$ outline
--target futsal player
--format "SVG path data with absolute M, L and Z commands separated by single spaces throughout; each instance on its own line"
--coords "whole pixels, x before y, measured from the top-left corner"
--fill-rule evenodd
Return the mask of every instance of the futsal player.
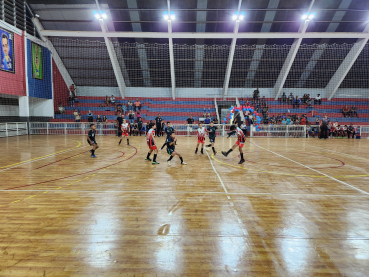
M 196 148 L 195 154 L 197 154 L 199 145 L 199 144 L 203 145 L 201 147 L 201 154 L 204 154 L 203 151 L 205 140 L 205 135 L 206 131 L 205 127 L 203 127 L 201 123 L 198 124 L 199 128 L 197 130 L 198 138 L 198 142 Z
M 165 146 L 166 145 L 167 145 L 168 138 L 170 137 L 172 133 L 173 133 L 178 129 L 174 129 L 174 128 L 170 126 L 170 122 L 167 122 L 167 127 L 165 131 L 167 135 L 167 137 L 164 144 L 163 145 L 160 149 L 161 151 Z
M 145 160 L 151 161 L 150 156 L 153 151 L 154 153 L 154 157 L 152 161 L 152 164 L 159 164 L 156 160 L 158 152 L 155 140 L 155 134 L 156 124 L 154 123 L 150 123 L 148 129 L 149 127 L 149 131 L 147 133 L 147 142 L 149 149 L 149 151 Z
M 167 161 L 168 165 L 171 165 L 171 161 L 174 156 L 177 155 L 178 155 L 182 165 L 186 165 L 186 163 L 184 162 L 182 157 L 180 153 L 178 153 L 175 149 L 176 142 L 177 140 L 175 137 L 175 133 L 173 132 L 167 139 L 167 151 L 170 156 L 168 160 Z
M 215 125 L 214 127 L 214 123 L 212 120 L 210 123 L 210 127 L 208 127 L 207 131 L 209 134 L 209 136 L 210 144 L 206 146 L 209 147 L 211 146 L 214 154 L 215 156 L 217 152 L 216 152 L 214 147 L 216 134 L 216 130 L 218 129 Z
M 128 135 L 129 137 L 128 133 L 130 129 L 130 127 L 128 123 L 127 123 L 125 119 L 123 119 L 123 122 L 121 126 L 121 135 L 120 139 L 119 144 L 120 145 L 122 141 L 122 137 L 126 137 L 127 139 L 127 145 L 129 145 L 129 140 Z
M 93 147 L 90 151 L 91 155 L 92 158 L 96 158 L 95 154 L 95 150 L 99 148 L 99 147 L 97 143 L 95 138 L 96 134 L 96 128 L 95 124 L 92 124 L 90 125 L 91 129 L 88 133 L 87 142 Z
M 227 151 L 228 152 L 222 151 L 222 154 L 227 157 L 229 153 L 233 151 L 237 146 L 239 147 L 239 151 L 240 153 L 241 159 L 238 164 L 241 164 L 245 162 L 244 158 L 243 157 L 243 151 L 242 149 L 246 140 L 245 136 L 242 130 L 234 125 L 233 124 L 230 128 L 231 133 L 228 133 L 228 135 L 227 139 L 232 135 L 236 133 L 238 137 L 238 139 L 236 143 L 232 146 L 232 148 Z

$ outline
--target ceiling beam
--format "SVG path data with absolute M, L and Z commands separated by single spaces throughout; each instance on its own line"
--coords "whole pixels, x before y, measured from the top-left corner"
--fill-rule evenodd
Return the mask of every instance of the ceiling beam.
M 40 32 L 43 36 L 66 37 L 89 37 L 93 38 L 104 37 L 144 38 L 179 38 L 186 39 L 184 38 L 199 39 L 231 39 L 235 38 L 240 39 L 246 38 L 253 39 L 264 39 L 301 38 L 301 39 L 310 38 L 369 38 L 369 34 L 360 32 L 310 32 L 306 33 L 292 32 L 272 32 L 268 33 L 252 32 L 236 33 L 238 34 L 230 33 L 209 33 L 211 32 L 203 33 L 179 32 L 174 33 L 160 32 L 108 32 L 104 33 L 99 31 L 71 31 L 49 30 L 41 30 Z
M 175 99 L 176 91 L 175 71 L 174 62 L 173 42 L 173 40 L 171 36 L 172 34 L 172 22 L 170 16 L 171 16 L 170 1 L 171 0 L 167 0 L 168 10 L 168 17 L 169 15 L 168 24 L 168 34 L 169 44 L 170 64 L 171 76 L 172 94 L 172 98 Z

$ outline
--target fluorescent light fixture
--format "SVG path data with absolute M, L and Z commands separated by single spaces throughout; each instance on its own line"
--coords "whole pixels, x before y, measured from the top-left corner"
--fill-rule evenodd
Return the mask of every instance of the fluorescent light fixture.
M 243 20 L 245 16 L 245 12 L 241 12 L 241 14 L 239 16 L 239 20 Z
M 237 20 L 237 15 L 233 15 L 232 19 L 235 20 Z
M 313 12 L 312 14 L 310 14 L 308 18 L 311 19 L 312 19 L 316 16 L 315 15 Z
M 107 19 L 107 17 L 106 13 L 101 13 L 101 17 L 104 19 Z
M 309 15 L 305 14 L 301 17 L 303 20 L 306 20 L 308 16 Z
M 95 18 L 100 19 L 101 17 L 99 13 L 96 13 L 95 16 Z
M 169 20 L 168 12 L 166 10 L 163 14 L 163 16 L 165 20 Z
M 173 13 L 171 16 L 171 20 L 175 20 L 175 15 Z

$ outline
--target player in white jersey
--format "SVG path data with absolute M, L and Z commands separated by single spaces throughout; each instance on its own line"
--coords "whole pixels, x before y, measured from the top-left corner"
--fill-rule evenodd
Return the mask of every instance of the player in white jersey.
M 155 134 L 156 124 L 154 123 L 150 123 L 148 126 L 149 131 L 147 133 L 147 142 L 149 149 L 149 151 L 145 160 L 151 161 L 150 156 L 153 151 L 154 153 L 154 157 L 152 161 L 152 164 L 158 164 L 160 163 L 156 162 L 156 158 L 158 153 L 157 145 L 156 147 Z
M 205 126 L 204 128 L 200 122 L 198 125 L 199 126 L 197 130 L 198 142 L 196 148 L 195 154 L 197 154 L 199 145 L 199 144 L 203 145 L 201 147 L 201 154 L 204 154 L 203 151 L 205 141 L 205 137 L 206 131 Z
M 236 133 L 238 138 L 237 142 L 233 145 L 231 149 L 228 150 L 228 152 L 222 151 L 222 154 L 227 157 L 227 155 L 231 152 L 232 152 L 238 145 L 241 158 L 241 159 L 239 162 L 239 164 L 241 164 L 245 162 L 243 155 L 243 151 L 242 149 L 246 140 L 245 136 L 242 130 L 234 125 L 233 124 L 230 128 L 231 133 L 228 133 L 228 135 L 227 139 L 232 135 Z
M 127 145 L 129 145 L 128 132 L 129 134 L 130 127 L 128 123 L 127 124 L 125 119 L 123 119 L 123 124 L 122 122 L 121 127 L 122 135 L 119 142 L 119 146 L 121 144 L 122 138 L 123 137 L 125 136 L 127 139 Z

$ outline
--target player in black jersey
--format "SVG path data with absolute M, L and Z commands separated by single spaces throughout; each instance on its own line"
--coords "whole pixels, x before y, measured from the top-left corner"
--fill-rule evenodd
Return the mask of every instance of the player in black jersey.
M 209 134 L 209 136 L 210 144 L 205 147 L 210 147 L 211 145 L 213 152 L 215 156 L 217 152 L 216 152 L 214 147 L 216 134 L 216 130 L 218 129 L 215 125 L 214 127 L 214 122 L 212 121 L 211 120 L 210 127 L 208 127 L 207 131 Z
M 167 161 L 168 165 L 171 165 L 171 161 L 174 156 L 177 155 L 179 156 L 182 165 L 186 165 L 186 163 L 184 162 L 182 157 L 180 153 L 178 153 L 175 149 L 175 145 L 177 140 L 175 137 L 175 133 L 173 132 L 167 139 L 167 151 L 170 156 L 170 157 Z
M 167 145 L 168 138 L 170 137 L 172 133 L 173 133 L 178 129 L 174 129 L 174 128 L 170 126 L 170 122 L 167 122 L 167 129 L 165 131 L 167 135 L 167 137 L 164 144 L 163 145 L 160 149 L 160 152 L 165 146 L 166 145 Z
M 90 145 L 93 147 L 91 151 L 90 149 L 92 159 L 93 158 L 96 158 L 95 154 L 95 150 L 99 148 L 98 144 L 97 143 L 95 138 L 96 134 L 96 128 L 95 124 L 92 124 L 90 125 L 91 129 L 88 134 L 87 141 L 89 144 Z

